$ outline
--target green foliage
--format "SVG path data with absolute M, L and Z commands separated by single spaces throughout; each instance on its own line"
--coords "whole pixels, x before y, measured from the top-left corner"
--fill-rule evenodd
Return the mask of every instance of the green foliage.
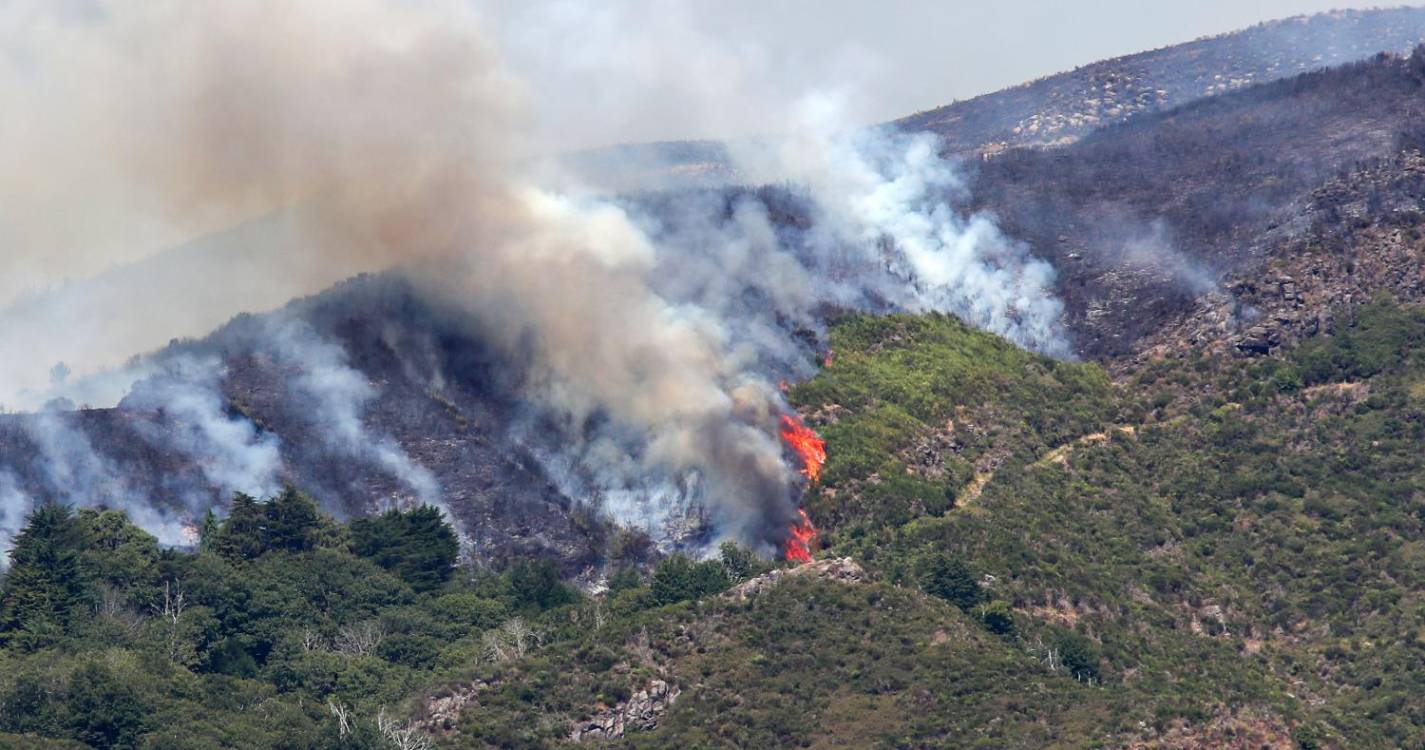
M 231 519 L 210 521 L 195 554 L 165 551 L 115 513 L 86 511 L 27 528 L 12 575 L 0 587 L 0 742 L 131 742 L 141 748 L 376 748 L 372 717 L 382 705 L 404 717 L 430 695 L 478 690 L 442 747 L 567 747 L 570 726 L 628 700 L 656 679 L 675 681 L 683 694 L 651 730 L 628 732 L 621 747 L 1097 747 L 1151 743 L 1167 732 L 1192 733 L 1255 714 L 1269 717 L 1301 747 L 1410 746 L 1424 725 L 1420 598 L 1410 583 L 1425 577 L 1425 345 L 1425 314 L 1383 302 L 1338 317 L 1338 334 L 1273 358 L 1190 357 L 1134 364 L 1113 385 L 1092 365 L 1052 363 L 941 317 L 846 318 L 832 330 L 837 362 L 792 393 L 797 404 L 838 419 L 820 426 L 832 444 L 826 476 L 808 500 L 830 555 L 854 555 L 869 570 L 866 584 L 791 575 L 743 600 L 714 595 L 766 565 L 732 545 L 705 563 L 678 556 L 659 562 L 646 586 L 638 575 L 648 551 L 635 535 L 610 542 L 608 594 L 592 602 L 564 583 L 552 562 L 519 562 L 503 573 L 454 569 L 431 513 L 388 514 L 343 528 L 294 506 L 269 518 L 271 503 L 235 502 Z M 328 704 L 348 706 L 360 717 L 353 735 L 340 739 Z M 187 597 L 175 627 L 156 614 L 175 586 Z M 76 680 L 99 669 L 91 690 Z
M 726 590 L 732 583 L 721 561 L 711 560 L 697 563 L 682 555 L 676 555 L 663 561 L 655 568 L 650 582 L 651 600 L 655 607 L 703 597 Z
M 229 517 L 215 533 L 212 548 L 221 555 L 233 561 L 252 561 L 267 553 L 276 551 L 299 552 L 314 549 L 322 535 L 323 521 L 313 500 L 289 486 L 276 497 L 264 503 L 259 503 L 252 497 L 239 493 L 233 500 Z
M 358 555 L 371 559 L 384 568 L 393 572 L 417 591 L 428 591 L 439 587 L 450 578 L 459 549 L 458 539 L 437 508 L 422 506 L 408 511 L 392 510 L 374 518 L 358 518 L 350 526 L 354 550 Z
M 1330 337 L 1317 338 L 1307 342 L 1291 355 L 1298 363 L 1304 381 L 1309 384 L 1368 378 L 1420 356 L 1425 350 L 1425 308 L 1401 306 L 1383 297 L 1355 311 L 1352 317 Z
M 642 585 L 642 579 L 634 568 L 622 568 L 608 578 L 608 591 L 610 598 L 623 592 L 635 589 Z
M 1016 633 L 1016 626 L 1012 609 L 1007 602 L 1000 600 L 995 600 L 982 605 L 977 612 L 981 621 L 989 631 L 998 635 L 1013 637 Z
M 543 611 L 574 602 L 578 597 L 577 592 L 562 582 L 557 566 L 550 560 L 520 561 L 512 566 L 508 574 L 508 583 L 516 609 L 533 609 L 537 611 Z
M 926 593 L 943 599 L 966 611 L 973 609 L 984 598 L 979 582 L 962 559 L 940 552 L 931 552 L 922 556 L 917 563 L 916 572 L 919 584 Z
M 0 643 L 11 640 L 23 633 L 30 635 L 27 648 L 39 647 L 71 626 L 90 601 L 89 572 L 82 562 L 82 555 L 89 545 L 84 526 L 68 507 L 50 503 L 31 513 L 11 552 L 10 568 L 0 589 Z
M 731 583 L 740 583 L 769 571 L 771 566 L 759 558 L 749 549 L 740 546 L 733 542 L 729 541 L 721 544 L 719 548 L 721 562 L 727 577 Z
M 147 714 L 150 710 L 134 687 L 124 682 L 103 665 L 90 663 L 73 673 L 67 704 L 68 714 L 67 723 L 74 739 L 101 750 L 123 750 L 135 747 L 144 727 Z
M 116 512 L 49 506 L 36 510 L 17 539 L 12 568 L 0 583 L 0 602 L 6 617 L 0 632 L 0 747 L 107 748 L 377 748 L 374 717 L 382 705 L 394 710 L 405 697 L 454 668 L 467 668 L 482 636 L 509 620 L 511 602 L 505 579 L 492 591 L 485 576 L 454 582 L 444 569 L 441 587 L 422 594 L 392 572 L 402 571 L 418 585 L 434 579 L 419 574 L 433 567 L 417 561 L 442 557 L 409 552 L 413 545 L 439 546 L 454 534 L 430 531 L 430 514 L 415 512 L 391 525 L 397 540 L 384 548 L 393 571 L 349 552 L 346 529 L 318 513 L 307 498 L 290 490 L 265 503 L 239 497 L 228 521 L 210 520 L 203 544 L 196 552 L 160 551 L 155 541 Z M 327 703 L 335 702 L 350 708 L 354 733 L 341 738 Z M 555 578 L 561 597 L 578 596 Z
M 1085 636 L 1071 631 L 1064 631 L 1054 640 L 1054 646 L 1065 669 L 1077 680 L 1089 681 L 1098 679 L 1101 656 L 1098 647 Z

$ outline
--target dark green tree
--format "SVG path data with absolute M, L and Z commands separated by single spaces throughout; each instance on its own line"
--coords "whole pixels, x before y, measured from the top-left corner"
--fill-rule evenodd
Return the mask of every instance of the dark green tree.
M 655 569 L 651 579 L 651 600 L 656 605 L 663 605 L 691 599 L 696 599 L 726 590 L 732 584 L 721 561 L 713 560 L 697 563 L 682 555 L 676 555 L 661 562 Z
M 80 557 L 88 545 L 84 529 L 69 507 L 49 503 L 31 513 L 11 552 L 11 567 L 0 589 L 0 642 L 7 641 L 22 630 L 64 630 L 89 602 L 89 581 Z
M 642 580 L 637 570 L 630 567 L 618 569 L 608 580 L 608 596 L 613 596 L 623 591 L 634 589 L 642 585 Z
M 266 549 L 266 513 L 256 498 L 239 492 L 233 499 L 228 517 L 219 530 L 213 543 L 213 549 L 224 557 L 232 561 L 253 560 L 260 556 Z
M 87 540 L 86 546 L 81 555 L 81 561 L 92 580 L 129 592 L 140 598 L 145 598 L 156 584 L 159 576 L 160 547 L 154 537 L 131 523 L 124 512 L 111 510 L 82 509 L 78 512 L 77 519 Z
M 1065 632 L 1055 639 L 1054 645 L 1058 649 L 1060 661 L 1073 677 L 1080 680 L 1093 680 L 1099 676 L 1100 653 L 1095 643 L 1085 636 L 1072 632 Z
M 391 510 L 378 517 L 355 519 L 350 526 L 354 550 L 360 556 L 368 558 L 395 574 L 417 591 L 427 591 L 437 588 L 446 582 L 453 572 L 459 549 L 457 537 L 438 509 L 430 506 L 422 506 L 409 511 Z
M 115 675 L 106 666 L 90 663 L 78 669 L 72 677 L 67 707 L 68 725 L 75 739 L 100 750 L 123 750 L 135 747 L 142 731 L 148 710 L 135 688 Z
M 942 552 L 932 552 L 923 556 L 919 561 L 917 567 L 917 576 L 922 589 L 928 594 L 947 600 L 963 610 L 968 611 L 978 604 L 982 598 L 982 592 L 978 580 L 961 559 Z
M 1007 602 L 996 600 L 982 605 L 978 611 L 982 622 L 989 631 L 999 635 L 1012 636 L 1016 633 L 1016 626 L 1012 610 Z
M 517 562 L 508 572 L 509 586 L 515 609 L 535 608 L 545 610 L 576 601 L 578 596 L 574 590 L 562 582 L 557 566 L 550 560 L 538 560 Z
M 320 514 L 314 502 L 308 497 L 289 486 L 262 507 L 265 518 L 264 551 L 280 550 L 294 552 L 311 550 L 316 544 L 322 525 Z

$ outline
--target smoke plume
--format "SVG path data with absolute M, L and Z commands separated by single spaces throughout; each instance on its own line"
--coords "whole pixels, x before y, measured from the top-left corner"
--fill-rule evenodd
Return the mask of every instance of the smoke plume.
M 14 268 L 52 279 L 139 257 L 144 245 L 280 216 L 285 241 L 221 267 L 234 274 L 201 273 L 199 283 L 312 289 L 353 273 L 402 266 L 429 293 L 459 301 L 479 322 L 479 334 L 522 371 L 521 385 L 537 424 L 555 427 L 549 463 L 563 485 L 626 522 L 666 523 L 694 506 L 705 510 L 716 532 L 773 553 L 796 521 L 796 473 L 785 463 L 777 425 L 785 409 L 772 375 L 809 371 L 808 350 L 789 335 L 794 328 L 818 329 L 820 306 L 949 311 L 1042 352 L 1066 354 L 1048 267 L 999 234 L 989 216 L 959 216 L 952 207 L 960 185 L 929 139 L 848 129 L 825 113 L 789 125 L 798 135 L 759 141 L 738 155 L 743 175 L 796 184 L 811 226 L 790 231 L 770 218 L 764 201 L 682 196 L 657 211 L 580 192 L 542 188 L 546 167 L 525 139 L 531 97 L 502 63 L 472 7 L 456 0 L 411 3 L 357 0 L 117 3 L 88 3 L 18 2 L 0 11 L 0 102 L 10 114 L 0 125 L 0 240 L 14 251 Z M 270 351 L 296 374 L 289 385 L 306 396 L 334 449 L 384 468 L 423 502 L 440 502 L 438 482 L 391 439 L 365 430 L 362 413 L 376 392 L 339 349 L 297 322 L 276 318 L 268 331 Z M 169 411 L 187 426 L 171 438 L 197 458 L 214 487 L 267 491 L 280 473 L 274 442 L 220 408 L 217 364 L 201 363 L 169 371 L 136 390 L 132 404 Z M 172 518 L 131 497 L 122 476 L 58 416 L 46 414 L 34 424 L 51 490 L 70 498 L 75 488 L 109 487 L 85 501 L 121 506 L 163 541 L 179 536 Z M 142 308 L 157 302 L 134 297 L 122 303 Z M 0 347 L 22 339 L 0 334 Z

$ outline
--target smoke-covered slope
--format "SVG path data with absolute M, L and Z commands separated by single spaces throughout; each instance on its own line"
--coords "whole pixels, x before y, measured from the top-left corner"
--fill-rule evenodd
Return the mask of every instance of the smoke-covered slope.
M 0 424 L 0 474 L 10 492 L 45 500 L 125 508 L 148 529 L 170 529 L 163 542 L 188 544 L 208 507 L 225 507 L 232 491 L 269 494 L 283 481 L 302 488 L 338 516 L 361 515 L 418 502 L 434 502 L 450 509 L 479 559 L 492 562 L 531 555 L 560 559 L 570 574 L 579 573 L 601 545 L 602 523 L 585 517 L 555 487 L 531 455 L 511 438 L 519 407 L 512 399 L 519 364 L 497 359 L 458 312 L 431 300 L 398 275 L 363 276 L 270 314 L 241 316 L 202 340 L 176 343 L 134 364 L 149 375 L 115 408 L 5 416 Z M 196 399 L 207 408 L 177 408 Z
M 1425 8 L 1404 8 L 1339 11 L 1272 21 L 1238 31 L 1086 65 L 1030 82 L 898 119 L 892 124 L 908 131 L 932 131 L 943 139 L 948 153 L 971 158 L 1022 146 L 1060 145 L 1074 141 L 1099 128 L 1224 93 L 1370 57 L 1380 52 L 1405 53 L 1425 39 Z M 735 160 L 721 144 L 705 142 L 674 142 L 617 146 L 572 154 L 568 161 L 575 172 L 614 189 L 727 182 L 741 179 Z
M 946 139 L 948 149 L 955 152 L 991 152 L 1014 146 L 1060 143 L 1077 139 L 1099 127 L 1124 121 L 1142 114 L 1165 110 L 1202 98 L 1365 58 L 1380 52 L 1404 53 L 1425 39 L 1425 8 L 1339 11 L 1272 21 L 1239 31 L 1095 63 L 1014 87 L 903 118 L 896 123 L 908 129 L 936 131 Z
M 1198 298 L 1218 292 L 1223 278 L 1251 278 L 1274 254 L 1288 250 L 1309 228 L 1314 192 L 1364 161 L 1387 159 L 1413 148 L 1425 107 L 1420 94 L 1425 80 L 1425 52 L 1410 57 L 1387 56 L 1239 91 L 1097 131 L 1076 143 L 1052 149 L 1016 148 L 980 164 L 971 184 L 975 205 L 995 212 L 1005 231 L 1054 265 L 1078 351 L 1095 359 L 1132 351 L 1139 339 L 1193 306 Z M 1227 320 L 1229 334 L 1251 319 L 1246 311 Z

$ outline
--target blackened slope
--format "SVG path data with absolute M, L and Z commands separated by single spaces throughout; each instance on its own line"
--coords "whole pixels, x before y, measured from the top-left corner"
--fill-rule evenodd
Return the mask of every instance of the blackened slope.
M 1308 229 L 1302 217 L 1313 191 L 1337 174 L 1365 160 L 1393 156 L 1405 147 L 1404 135 L 1425 120 L 1425 97 L 1421 97 L 1425 54 L 1407 58 L 1387 56 L 1243 90 L 1100 130 L 1076 143 L 1053 149 L 1015 149 L 980 164 L 971 189 L 977 207 L 997 213 L 1006 232 L 1030 245 L 1055 266 L 1079 351 L 1089 357 L 1112 357 L 1131 350 L 1135 342 L 1191 307 L 1199 296 L 1214 289 L 1220 274 L 1246 272 L 1262 264 L 1270 249 Z
M 390 440 L 415 463 L 432 473 L 445 501 L 471 538 L 476 556 L 488 563 L 532 555 L 557 558 L 572 575 L 591 563 L 602 546 L 603 527 L 561 494 L 530 455 L 510 439 L 509 427 L 520 406 L 514 395 L 519 363 L 496 360 L 478 339 L 478 326 L 395 274 L 359 277 L 271 314 L 240 316 L 202 340 L 177 342 L 150 357 L 155 360 L 217 357 L 228 370 L 221 387 L 227 408 L 280 440 L 283 478 L 316 497 L 327 510 L 343 515 L 362 515 L 414 497 L 413 490 L 377 462 L 334 445 L 321 412 L 295 384 L 302 371 L 289 360 L 273 354 L 274 320 L 299 320 L 310 326 L 318 339 L 341 345 L 351 369 L 373 387 L 374 396 L 360 413 L 371 441 Z M 204 508 L 227 501 L 205 478 L 196 462 L 162 439 L 168 417 L 126 399 L 116 408 L 62 412 L 49 417 L 87 440 L 97 463 L 110 468 L 120 487 L 106 489 L 99 499 L 82 497 L 85 487 L 57 487 L 43 475 L 31 431 L 42 419 L 35 415 L 9 415 L 0 420 L 0 470 L 12 473 L 19 488 L 36 500 L 115 504 L 115 497 L 158 507 L 197 522 Z
M 949 149 L 956 152 L 995 151 L 1009 146 L 1047 144 L 1083 136 L 1093 129 L 1217 94 L 1371 56 L 1379 52 L 1406 52 L 1425 39 L 1425 8 L 1399 8 L 1386 10 L 1344 11 L 1283 19 L 1227 34 L 1099 62 L 1018 86 L 906 117 L 895 123 L 909 130 L 931 130 L 945 137 Z
M 365 427 L 374 438 L 390 436 L 415 463 L 434 473 L 444 500 L 470 533 L 478 556 L 495 561 L 535 553 L 563 560 L 571 573 L 589 562 L 600 545 L 601 525 L 589 521 L 556 489 L 535 460 L 509 439 L 508 428 L 520 405 L 513 392 L 520 372 L 519 363 L 497 360 L 478 338 L 479 325 L 464 313 L 425 294 L 399 275 L 361 276 L 314 297 L 294 302 L 281 312 L 308 322 L 320 337 L 341 345 L 351 366 L 376 388 L 376 395 L 363 414 Z M 285 460 L 295 483 L 322 495 L 328 504 L 354 514 L 373 512 L 387 498 L 410 494 L 390 473 L 329 449 L 318 432 L 322 428 L 300 396 L 285 385 L 292 375 L 263 354 L 265 330 L 261 318 L 242 318 L 196 346 L 221 348 L 231 368 L 225 394 L 255 421 L 283 438 Z

